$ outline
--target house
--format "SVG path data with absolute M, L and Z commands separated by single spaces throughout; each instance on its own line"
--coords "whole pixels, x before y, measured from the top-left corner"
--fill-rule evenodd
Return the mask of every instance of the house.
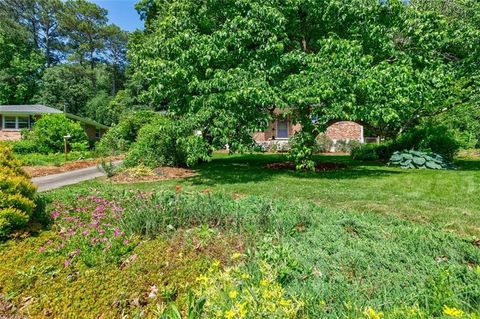
M 275 111 L 276 118 L 265 131 L 256 132 L 253 136 L 254 140 L 265 149 L 270 149 L 274 144 L 277 150 L 288 148 L 288 140 L 297 132 L 301 130 L 301 124 L 293 124 L 288 117 L 281 116 L 281 111 Z M 325 135 L 332 140 L 333 144 L 331 151 L 335 151 L 335 144 L 340 141 L 350 142 L 354 140 L 362 143 L 378 142 L 378 137 L 371 137 L 361 124 L 351 121 L 338 121 L 329 125 L 326 130 Z
M 42 105 L 0 105 L 0 141 L 12 141 L 21 139 L 21 130 L 26 129 L 31 129 L 36 120 L 46 114 L 65 114 L 67 118 L 80 123 L 83 127 L 87 135 L 90 140 L 98 140 L 109 128 L 109 127 L 89 119 L 83 118 L 69 113 L 65 113 L 57 109 Z

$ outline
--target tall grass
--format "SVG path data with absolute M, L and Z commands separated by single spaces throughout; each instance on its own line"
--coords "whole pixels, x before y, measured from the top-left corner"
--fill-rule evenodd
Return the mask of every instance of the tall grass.
M 290 203 L 285 201 L 274 201 L 257 197 L 252 197 L 236 200 L 226 194 L 195 194 L 168 192 L 159 192 L 157 193 L 138 193 L 127 196 L 122 204 L 126 211 L 122 220 L 123 228 L 127 233 L 145 235 L 152 237 L 180 228 L 189 228 L 202 225 L 220 229 L 246 232 L 250 234 L 261 233 L 277 233 L 281 235 L 285 235 L 311 224 L 313 217 L 317 208 L 311 204 Z
M 387 218 L 372 214 L 360 214 L 341 210 L 323 209 L 315 205 L 303 202 L 249 197 L 237 199 L 221 194 L 177 193 L 173 192 L 143 193 L 126 192 L 122 204 L 126 211 L 122 219 L 122 229 L 131 234 L 140 234 L 152 237 L 166 234 L 180 228 L 188 228 L 204 225 L 221 230 L 246 234 L 253 241 L 253 253 L 249 256 L 252 262 L 263 260 L 274 266 L 278 276 L 278 280 L 292 296 L 300 297 L 307 301 L 307 312 L 310 317 L 338 318 L 350 315 L 363 316 L 363 310 L 372 307 L 392 318 L 402 318 L 412 313 L 411 318 L 425 318 L 435 316 L 442 316 L 445 306 L 457 308 L 469 313 L 480 313 L 480 250 L 471 243 L 457 236 L 440 231 L 435 228 L 393 218 Z

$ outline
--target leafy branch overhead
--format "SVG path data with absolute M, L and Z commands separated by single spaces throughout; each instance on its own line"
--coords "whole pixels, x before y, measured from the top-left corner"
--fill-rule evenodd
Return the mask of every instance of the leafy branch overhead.
M 478 84 L 472 79 L 478 75 L 478 58 L 479 54 L 477 14 L 478 2 L 468 0 L 462 8 L 467 14 L 467 19 L 442 11 L 443 6 L 426 6 L 416 1 L 406 4 L 401 1 L 321 1 L 309 0 L 285 1 L 271 0 L 235 1 L 213 0 L 208 2 L 180 0 L 166 2 L 143 0 L 136 7 L 145 19 L 146 30 L 133 41 L 128 54 L 134 71 L 134 77 L 145 84 L 139 95 L 143 102 L 157 109 L 167 109 L 179 115 L 197 116 L 204 129 L 204 135 L 213 146 L 221 147 L 228 143 L 232 150 L 241 150 L 243 146 L 251 142 L 251 133 L 266 128 L 276 107 L 283 109 L 303 126 L 302 137 L 297 138 L 301 145 L 292 149 L 299 166 L 308 166 L 314 137 L 333 120 L 352 120 L 368 124 L 369 128 L 383 136 L 392 137 L 420 123 L 422 119 L 440 114 L 460 105 L 470 103 Z M 460 43 L 470 43 L 469 54 Z

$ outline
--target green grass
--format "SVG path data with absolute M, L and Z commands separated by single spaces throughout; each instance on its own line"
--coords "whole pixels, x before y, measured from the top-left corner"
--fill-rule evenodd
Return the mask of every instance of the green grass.
M 310 200 L 323 207 L 347 209 L 362 212 L 373 212 L 386 216 L 393 216 L 428 224 L 432 224 L 446 231 L 452 231 L 465 236 L 480 236 L 480 226 L 480 159 L 458 159 L 457 164 L 459 169 L 454 171 L 408 170 L 387 167 L 383 164 L 352 161 L 346 156 L 319 156 L 318 161 L 342 162 L 350 166 L 345 170 L 316 173 L 272 170 L 264 168 L 266 164 L 286 160 L 282 155 L 259 154 L 230 156 L 223 154 L 216 154 L 211 162 L 200 165 L 196 168 L 198 175 L 187 179 L 114 186 L 119 189 L 128 189 L 132 188 L 153 191 L 171 189 L 178 185 L 187 190 L 203 190 L 207 189 L 240 195 L 259 195 L 274 198 Z M 81 188 L 100 187 L 106 183 L 96 180 L 54 191 L 61 197 L 78 192 Z
M 16 157 L 21 161 L 23 166 L 60 166 L 68 162 L 89 159 L 93 158 L 93 153 L 88 151 L 84 152 L 68 152 L 66 160 L 64 153 L 46 154 L 33 153 L 25 154 L 15 154 Z
M 34 317 L 42 316 L 46 308 L 53 317 L 117 317 L 124 315 L 131 317 L 155 317 L 155 310 L 175 301 L 184 309 L 188 289 L 193 289 L 195 296 L 220 300 L 220 308 L 229 309 L 229 297 L 225 297 L 223 279 L 229 272 L 217 273 L 207 270 L 218 259 L 223 268 L 233 264 L 253 279 L 248 283 L 254 290 L 260 283 L 259 271 L 265 263 L 271 267 L 268 272 L 283 289 L 282 295 L 301 305 L 301 313 L 311 318 L 363 318 L 365 309 L 371 308 L 385 313 L 386 318 L 422 318 L 442 316 L 444 306 L 454 307 L 470 314 L 480 313 L 480 250 L 470 242 L 454 235 L 412 222 L 389 218 L 372 213 L 358 213 L 337 209 L 321 208 L 314 204 L 296 200 L 273 200 L 253 196 L 236 200 L 222 194 L 121 192 L 106 187 L 101 194 L 90 197 L 81 196 L 71 203 L 57 204 L 54 209 L 61 213 L 51 230 L 24 240 L 10 241 L 0 247 L 0 291 L 6 301 L 22 307 L 20 314 L 30 313 Z M 194 279 L 203 274 L 212 277 L 220 289 L 202 291 Z M 112 248 L 103 250 L 108 244 L 92 244 L 91 238 L 97 238 L 92 221 L 98 221 Z M 245 283 L 238 283 L 226 290 L 237 289 L 241 299 L 250 293 L 243 289 Z M 127 250 L 118 248 L 124 237 L 131 239 Z M 237 251 L 246 256 L 241 260 L 228 258 Z M 155 297 L 145 297 L 154 286 L 158 290 Z M 125 214 L 117 216 L 117 207 L 125 208 Z M 114 236 L 111 231 L 117 227 L 122 235 Z M 138 297 L 142 301 L 137 305 L 131 305 Z M 33 297 L 33 301 L 25 303 L 26 297 Z M 70 229 L 74 234 L 66 237 Z
M 478 318 L 480 314 L 480 250 L 473 239 L 479 237 L 480 177 L 480 161 L 475 157 L 459 159 L 457 171 L 402 170 L 377 163 L 355 162 L 344 156 L 319 156 L 318 161 L 344 162 L 349 167 L 343 170 L 317 173 L 272 170 L 264 168 L 266 164 L 286 160 L 282 155 L 233 155 L 215 154 L 213 161 L 197 166 L 197 176 L 184 179 L 138 184 L 116 184 L 100 179 L 51 191 L 47 195 L 54 200 L 48 209 L 60 212 L 60 218 L 47 230 L 0 244 L 0 308 L 18 309 L 17 314 L 31 317 L 98 318 L 158 318 L 169 304 L 175 303 L 186 311 L 189 290 L 198 298 L 203 296 L 218 301 L 216 305 L 207 304 L 208 319 L 220 308 L 222 315 L 234 305 L 228 293 L 233 289 L 238 290 L 238 299 L 255 309 L 256 301 L 248 301 L 251 292 L 275 293 L 277 303 L 285 297 L 298 307 L 297 317 L 322 318 L 446 318 L 445 306 L 463 311 L 463 318 Z M 99 220 L 108 241 L 93 245 L 93 220 Z M 265 266 L 275 282 L 262 291 Z M 209 287 L 205 288 L 195 279 L 206 274 Z M 210 270 L 217 260 L 221 266 L 219 271 Z M 116 205 L 124 207 L 124 213 L 118 217 Z M 248 275 L 248 280 L 243 281 L 237 272 Z M 229 257 L 241 253 L 240 260 Z M 72 237 L 64 235 L 75 229 Z

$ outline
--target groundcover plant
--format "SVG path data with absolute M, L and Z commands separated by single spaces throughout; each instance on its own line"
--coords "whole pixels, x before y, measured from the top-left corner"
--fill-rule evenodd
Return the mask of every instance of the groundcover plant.
M 0 248 L 0 276 L 2 304 L 13 313 L 35 317 L 51 316 L 56 317 L 174 317 L 174 313 L 189 314 L 198 318 L 299 318 L 303 317 L 402 318 L 456 317 L 476 318 L 480 309 L 480 250 L 470 241 L 431 227 L 376 214 L 322 208 L 309 202 L 278 200 L 252 196 L 236 198 L 221 193 L 173 191 L 158 192 L 122 191 L 107 186 L 100 191 L 90 189 L 68 202 L 55 201 L 50 207 L 53 223 L 50 230 L 23 239 L 6 241 Z

